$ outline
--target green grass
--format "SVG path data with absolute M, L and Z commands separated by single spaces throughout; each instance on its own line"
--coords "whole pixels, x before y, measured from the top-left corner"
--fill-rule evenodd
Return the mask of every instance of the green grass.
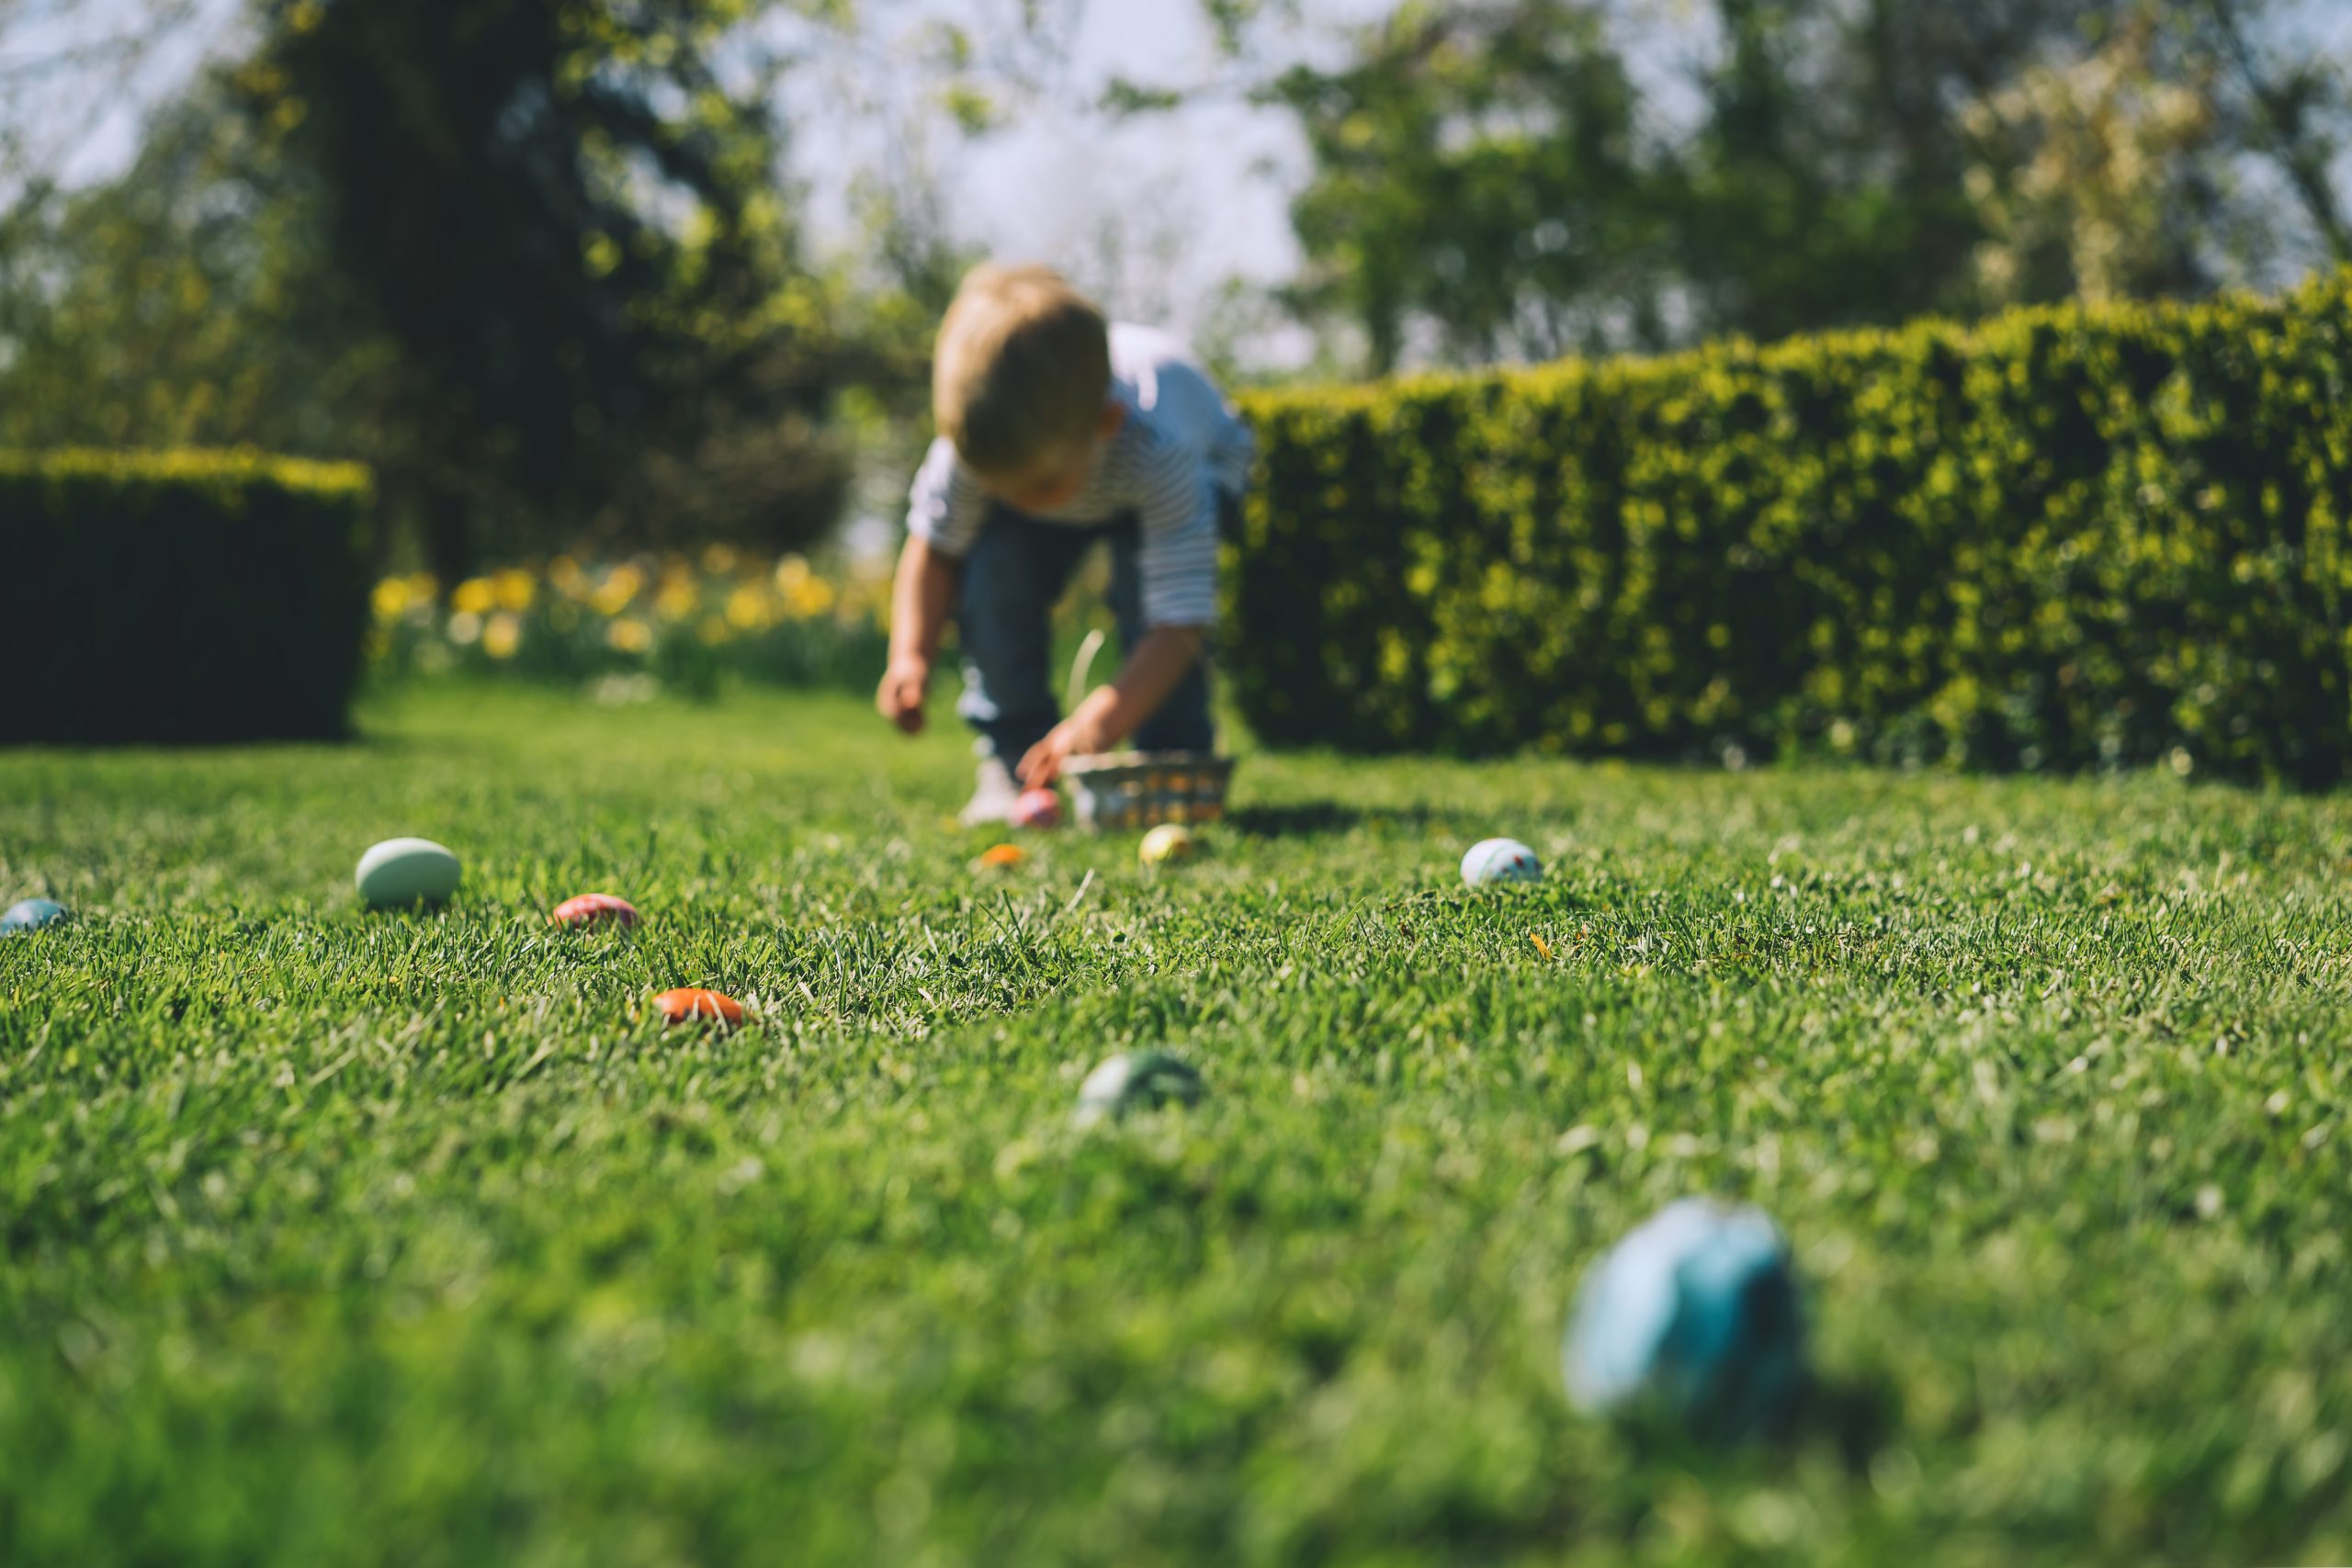
M 1129 839 L 1039 838 L 1023 870 L 984 881 L 946 817 L 968 780 L 959 736 L 900 745 L 846 698 L 603 710 L 544 695 L 435 690 L 399 698 L 351 748 L 0 757 L 0 901 L 47 891 L 81 911 L 73 927 L 0 942 L 0 1561 L 39 1563 L 1455 1564 L 1753 1558 L 1810 1562 L 2342 1562 L 2352 1557 L 2352 1135 L 2344 1123 L 2352 805 L 2138 780 L 2072 783 L 1251 757 L 1210 862 L 1148 876 Z M 1790 1441 L 1715 1452 L 1580 1417 L 1559 1391 L 1557 1341 L 1582 1267 L 1668 1199 L 1699 1190 L 1751 1198 L 1786 1225 L 1806 1280 L 1823 1391 Z M 1068 1125 L 1079 1077 L 1105 1053 L 1163 1043 L 1187 1052 L 1211 1086 L 1204 1104 L 1082 1135 Z M 446 915 L 363 915 L 348 884 L 359 851 L 402 831 L 441 838 L 467 857 L 467 888 Z M 1468 840 L 1499 831 L 1530 840 L 1554 869 L 1538 888 L 1473 897 L 1453 871 Z M 758 1025 L 730 1036 L 660 1029 L 646 998 L 679 983 L 755 998 Z M 638 934 L 553 935 L 545 909 L 593 888 L 625 892 L 650 917 Z

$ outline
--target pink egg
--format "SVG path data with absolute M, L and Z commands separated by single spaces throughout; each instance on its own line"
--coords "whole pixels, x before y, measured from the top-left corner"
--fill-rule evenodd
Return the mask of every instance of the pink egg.
M 1062 805 L 1057 793 L 1048 787 L 1024 791 L 1013 805 L 1010 819 L 1012 825 L 1019 828 L 1038 829 L 1052 828 L 1059 824 Z
M 570 926 L 587 926 L 608 922 L 626 927 L 635 925 L 639 918 L 638 911 L 626 900 L 613 895 L 594 893 L 571 897 L 556 907 L 551 917 L 556 923 Z

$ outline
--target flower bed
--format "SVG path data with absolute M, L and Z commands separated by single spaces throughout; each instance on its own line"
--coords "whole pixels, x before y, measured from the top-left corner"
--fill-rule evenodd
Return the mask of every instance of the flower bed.
M 562 555 L 537 566 L 510 568 L 458 583 L 446 597 L 430 573 L 388 577 L 375 586 L 370 651 L 378 674 L 392 678 L 447 672 L 502 673 L 558 683 L 594 683 L 599 691 L 624 696 L 663 688 L 706 696 L 728 677 L 782 685 L 856 687 L 870 682 L 885 660 L 888 578 L 879 570 L 821 571 L 798 554 L 766 562 L 718 546 L 695 558 L 673 555 L 590 565 Z

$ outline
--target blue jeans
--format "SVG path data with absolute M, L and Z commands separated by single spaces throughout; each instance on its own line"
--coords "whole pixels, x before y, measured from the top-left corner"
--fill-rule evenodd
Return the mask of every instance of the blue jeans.
M 963 562 L 957 615 L 966 685 L 957 712 L 980 736 L 978 750 L 1012 766 L 1060 720 L 1056 690 L 1067 673 L 1051 669 L 1051 615 L 1071 576 L 1093 545 L 1108 540 L 1113 555 L 1109 600 L 1125 649 L 1131 652 L 1144 636 L 1138 562 L 1140 528 L 1132 517 L 1091 527 L 1041 523 L 1002 506 L 993 510 Z M 1141 750 L 1210 750 L 1214 744 L 1205 654 L 1131 738 Z

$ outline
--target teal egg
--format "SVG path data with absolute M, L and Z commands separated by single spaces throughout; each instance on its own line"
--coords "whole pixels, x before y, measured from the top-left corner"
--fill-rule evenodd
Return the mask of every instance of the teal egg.
M 20 901 L 0 915 L 0 935 L 34 931 L 64 920 L 69 915 L 65 907 L 51 899 L 37 897 Z
M 399 838 L 379 842 L 368 849 L 359 861 L 354 881 L 362 902 L 372 908 L 444 902 L 457 892 L 462 873 L 458 856 L 443 845 L 419 838 Z
M 1622 1239 L 1586 1274 L 1562 1351 L 1567 1390 L 1578 1405 L 1601 1415 L 1657 1406 L 1702 1438 L 1726 1439 L 1779 1424 L 1789 1414 L 1803 1379 L 1803 1317 L 1787 1245 L 1777 1227 L 1758 1210 L 1690 1198 L 1671 1204 Z

